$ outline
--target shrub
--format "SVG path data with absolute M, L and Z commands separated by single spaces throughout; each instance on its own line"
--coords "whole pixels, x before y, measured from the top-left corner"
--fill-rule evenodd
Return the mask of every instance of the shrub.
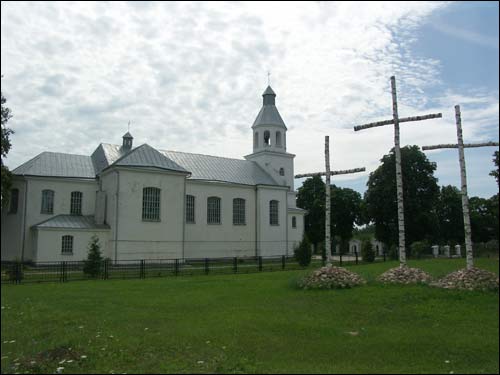
M 15 282 L 16 281 L 21 281 L 24 277 L 24 272 L 25 266 L 17 257 L 14 262 L 8 265 L 5 271 L 5 273 L 7 276 L 9 281 Z
M 364 240 L 362 243 L 361 253 L 362 257 L 362 260 L 368 262 L 374 262 L 375 258 L 375 254 L 376 255 L 371 242 L 370 240 Z
M 304 235 L 303 239 L 300 243 L 299 246 L 294 249 L 294 256 L 295 258 L 302 267 L 306 267 L 311 263 L 312 253 L 311 249 L 311 245 L 306 235 Z
M 419 258 L 423 255 L 429 253 L 430 244 L 426 241 L 415 241 L 417 242 L 413 242 L 410 246 L 410 254 L 412 257 Z M 453 250 L 453 247 L 451 247 L 451 250 Z
M 94 235 L 91 239 L 89 245 L 88 257 L 84 264 L 83 272 L 91 277 L 95 278 L 100 275 L 101 268 L 101 264 L 103 260 L 100 249 L 100 246 L 98 237 Z

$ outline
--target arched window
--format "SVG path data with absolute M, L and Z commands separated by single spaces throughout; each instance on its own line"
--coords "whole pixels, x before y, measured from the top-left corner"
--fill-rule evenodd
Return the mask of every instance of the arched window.
M 279 201 L 275 200 L 271 200 L 270 203 L 269 207 L 270 217 L 270 225 L 279 225 Z
M 69 235 L 64 235 L 66 236 L 62 236 L 62 242 L 61 253 L 64 254 L 72 254 L 73 252 L 73 236 Z
M 207 200 L 207 223 L 210 224 L 220 224 L 221 222 L 221 204 L 220 206 L 221 199 L 218 197 L 209 197 Z
M 75 191 L 71 193 L 71 195 L 70 214 L 73 215 L 81 215 L 82 213 L 82 196 L 83 196 L 82 192 L 76 191 Z
M 41 213 L 44 214 L 53 214 L 54 198 L 54 191 L 52 190 L 43 190 L 42 192 Z
M 142 218 L 143 221 L 160 221 L 160 205 L 161 189 L 154 187 L 144 187 L 143 190 Z
M 284 176 L 285 174 L 284 168 L 280 168 L 279 172 L 280 176 Z
M 275 142 L 276 147 L 282 147 L 281 132 L 277 131 L 276 134 L 276 144 Z
M 18 209 L 19 194 L 19 190 L 17 189 L 12 189 L 10 193 L 10 202 L 9 213 L 12 214 L 16 214 Z
M 296 222 L 296 218 L 294 215 L 292 218 L 292 228 L 296 228 L 297 226 Z
M 264 133 L 264 145 L 267 146 L 271 146 L 271 141 L 270 132 L 266 130 Z
M 259 146 L 259 133 L 257 132 L 255 132 L 254 137 L 254 148 L 258 148 Z
M 233 225 L 244 225 L 246 224 L 245 217 L 245 199 L 240 198 L 237 198 L 233 199 Z
M 186 195 L 186 223 L 195 223 L 195 197 L 191 195 Z

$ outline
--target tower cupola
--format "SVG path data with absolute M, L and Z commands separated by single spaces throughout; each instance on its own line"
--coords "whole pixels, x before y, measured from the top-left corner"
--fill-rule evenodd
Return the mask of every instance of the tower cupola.
M 126 151 L 130 151 L 132 148 L 133 143 L 133 139 L 132 135 L 128 132 L 121 138 L 123 138 L 122 149 Z

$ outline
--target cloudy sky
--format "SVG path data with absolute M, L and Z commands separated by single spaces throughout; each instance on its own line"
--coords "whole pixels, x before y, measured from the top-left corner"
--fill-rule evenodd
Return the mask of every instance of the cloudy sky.
M 271 84 L 277 95 L 276 104 L 288 128 L 287 151 L 296 154 L 295 173 L 318 171 L 324 168 L 324 135 L 330 135 L 333 169 L 345 169 L 366 166 L 367 173 L 334 178 L 334 183 L 364 192 L 368 175 L 393 145 L 393 129 L 389 126 L 354 133 L 354 125 L 391 118 L 390 75 L 396 75 L 400 117 L 442 111 L 443 119 L 401 125 L 402 145 L 417 144 L 456 143 L 453 105 L 461 104 L 465 142 L 498 140 L 499 116 L 499 11 L 497 2 L 377 2 L 181 3 L 134 2 L 130 3 L 1 2 L 1 89 L 14 116 L 8 123 L 15 132 L 6 164 L 12 169 L 44 151 L 90 155 L 100 142 L 120 144 L 129 120 L 135 145 L 147 143 L 156 148 L 240 158 L 252 151 L 251 126 L 262 104 L 262 94 L 267 84 L 267 72 L 271 71 Z M 493 169 L 492 148 L 466 150 L 470 194 L 488 197 L 499 191 L 494 178 L 487 174 Z M 428 157 L 438 165 L 436 174 L 441 184 L 460 185 L 457 150 L 429 152 Z

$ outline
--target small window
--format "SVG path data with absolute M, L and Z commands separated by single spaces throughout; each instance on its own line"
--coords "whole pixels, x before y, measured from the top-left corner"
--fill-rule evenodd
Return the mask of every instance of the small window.
M 195 223 L 195 197 L 191 195 L 187 195 L 186 198 L 186 223 Z
M 221 199 L 218 197 L 209 197 L 207 200 L 207 223 L 210 224 L 220 224 L 221 222 L 221 210 L 220 205 Z
M 73 252 L 73 236 L 69 235 L 64 235 L 66 236 L 62 236 L 62 244 L 61 253 L 64 254 L 72 254 Z
M 241 198 L 237 198 L 233 199 L 233 225 L 244 225 L 246 224 L 245 217 L 245 200 Z
M 279 202 L 276 200 L 271 200 L 270 203 L 270 225 L 279 225 Z
M 82 213 L 82 192 L 81 192 L 76 191 L 71 193 L 71 197 L 70 214 L 73 215 L 81 215 Z
M 276 147 L 282 147 L 281 134 L 281 132 L 277 131 L 276 134 Z
M 42 193 L 41 214 L 53 214 L 54 198 L 54 191 L 52 190 L 43 190 Z
M 143 195 L 142 218 L 143 221 L 160 221 L 160 199 L 161 191 L 159 188 L 151 187 L 143 188 Z
M 12 214 L 16 214 L 18 209 L 19 195 L 19 190 L 17 189 L 12 189 L 11 192 L 10 198 L 10 202 L 9 213 Z
M 297 227 L 296 222 L 296 218 L 294 215 L 292 218 L 292 228 L 296 228 Z
M 264 134 L 264 145 L 267 146 L 271 146 L 271 140 L 270 133 L 269 131 L 265 131 Z
M 285 174 L 284 168 L 280 168 L 279 172 L 280 176 L 284 176 Z

